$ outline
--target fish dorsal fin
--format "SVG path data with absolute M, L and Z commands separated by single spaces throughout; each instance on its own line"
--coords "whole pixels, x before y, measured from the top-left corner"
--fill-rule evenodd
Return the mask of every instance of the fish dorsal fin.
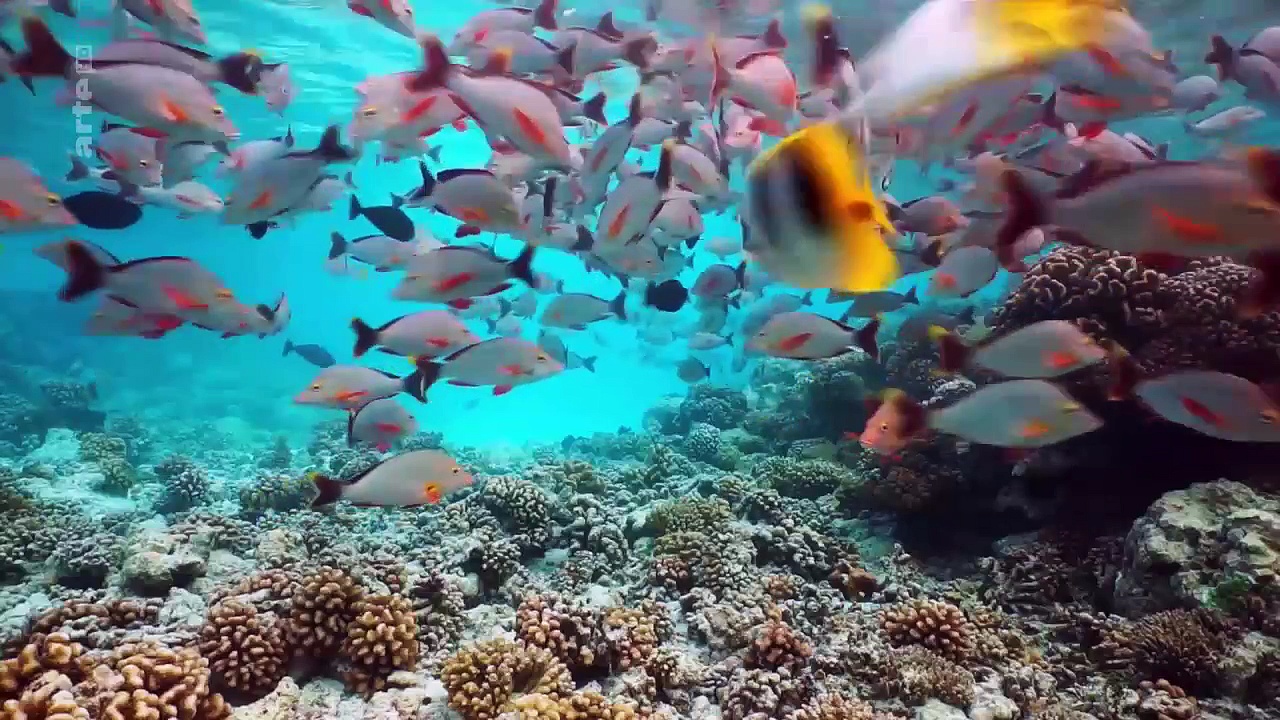
M 393 325 L 399 322 L 410 315 L 406 314 L 395 318 L 385 323 L 381 326 L 375 329 L 380 333 L 385 331 Z
M 437 182 L 446 182 L 461 177 L 469 175 L 483 175 L 491 177 L 495 177 L 491 171 L 485 169 L 475 168 L 453 168 L 439 171 L 436 176 Z
M 614 19 L 613 12 L 609 10 L 599 21 L 595 29 L 599 33 L 612 39 L 619 39 L 623 37 L 622 31 L 617 28 Z
M 375 372 L 388 378 L 398 380 L 401 378 L 389 372 L 374 368 L 370 368 Z

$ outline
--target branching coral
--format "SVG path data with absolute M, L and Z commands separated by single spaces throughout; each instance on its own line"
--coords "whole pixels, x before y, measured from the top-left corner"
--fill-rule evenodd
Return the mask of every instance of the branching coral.
M 878 688 L 885 695 L 897 698 L 910 705 L 921 705 L 931 698 L 937 698 L 949 704 L 966 708 L 974 699 L 974 677 L 968 670 L 935 654 L 921 646 L 910 646 L 891 651 L 880 673 Z
M 155 473 L 162 483 L 164 490 L 156 505 L 157 512 L 171 513 L 184 511 L 202 503 L 209 497 L 210 483 L 207 471 L 189 459 L 181 456 L 171 456 L 155 466 Z
M 491 640 L 465 647 L 446 660 L 440 672 L 440 678 L 447 691 L 449 705 L 460 713 L 465 720 L 490 720 L 515 708 L 514 702 L 524 695 L 542 695 L 556 702 L 571 695 L 574 688 L 568 668 L 548 650 L 506 640 Z
M 403 597 L 396 595 L 375 595 L 359 599 L 353 607 L 354 614 L 340 651 L 348 666 L 342 675 L 349 688 L 358 693 L 367 694 L 385 688 L 388 675 L 398 670 L 412 670 L 417 663 L 419 652 L 416 621 L 412 604 Z
M 1140 676 L 1152 680 L 1165 680 L 1196 693 L 1211 693 L 1218 683 L 1220 673 L 1218 665 L 1229 644 L 1230 639 L 1222 623 L 1210 613 L 1203 611 L 1172 610 L 1153 614 L 1133 623 L 1110 629 L 1106 638 L 1130 655 Z
M 573 672 L 582 672 L 593 668 L 605 661 L 604 636 L 598 611 L 566 602 L 556 594 L 526 596 L 516 611 L 516 638 L 531 646 L 543 648 L 551 652 Z
M 465 599 L 463 591 L 456 581 L 438 572 L 433 572 L 418 579 L 410 588 L 410 598 L 413 604 L 418 628 L 418 637 L 422 650 L 429 652 L 440 650 L 460 635 L 464 628 Z
M 108 720 L 221 720 L 230 716 L 231 709 L 222 696 L 210 690 L 210 672 L 207 662 L 195 648 L 172 649 L 153 643 L 139 643 L 119 646 L 105 663 L 95 668 L 92 677 L 85 683 L 91 690 L 90 715 Z
M 542 489 L 530 482 L 517 477 L 498 477 L 488 480 L 481 498 L 484 503 L 499 519 L 507 524 L 514 537 L 522 546 L 543 548 L 550 535 L 550 499 Z
M 240 506 L 243 512 L 251 514 L 259 514 L 269 510 L 284 512 L 300 509 L 306 505 L 314 494 L 313 484 L 303 475 L 291 475 L 287 473 L 262 473 L 254 480 L 242 486 L 239 491 Z
M 893 605 L 882 612 L 881 627 L 891 643 L 896 646 L 919 645 L 954 660 L 963 660 L 973 651 L 974 643 L 967 619 L 961 609 L 946 602 L 929 600 L 917 600 Z
M 354 615 L 357 604 L 364 596 L 364 590 L 353 578 L 343 571 L 332 567 L 324 567 L 305 578 L 293 596 L 288 625 L 288 633 L 291 645 L 301 654 L 318 658 L 330 657 L 338 651 L 347 636 L 347 629 Z
M 213 606 L 209 611 L 205 625 L 200 630 L 198 644 L 201 654 L 207 659 L 216 685 L 222 689 L 249 695 L 264 694 L 273 689 L 285 672 L 289 655 L 284 632 L 275 617 L 260 615 L 253 605 L 229 598 Z
M 806 665 L 813 654 L 813 647 L 807 639 L 797 633 L 787 624 L 776 621 L 771 621 L 757 629 L 746 656 L 746 666 L 774 670 L 785 668 L 793 672 L 800 670 Z

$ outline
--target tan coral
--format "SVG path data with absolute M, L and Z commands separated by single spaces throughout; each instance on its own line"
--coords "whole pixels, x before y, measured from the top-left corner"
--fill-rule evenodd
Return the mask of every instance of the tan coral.
M 463 648 L 444 661 L 439 677 L 448 694 L 449 705 L 467 720 L 491 720 L 501 714 L 515 709 L 515 701 L 522 696 L 543 695 L 556 702 L 572 694 L 574 685 L 566 666 L 548 650 L 504 639 L 497 639 L 477 643 Z
M 209 663 L 195 648 L 172 649 L 152 643 L 122 644 L 106 663 L 95 668 L 91 681 L 85 684 L 92 686 L 91 714 L 104 720 L 222 720 L 230 716 L 232 710 L 219 693 L 211 691 Z
M 298 654 L 315 658 L 330 657 L 338 651 L 347 636 L 348 627 L 353 617 L 356 604 L 363 598 L 365 591 L 352 577 L 340 569 L 324 567 L 305 578 L 293 596 L 288 625 L 289 642 Z
M 619 607 L 607 610 L 604 616 L 605 635 L 610 652 L 612 665 L 622 670 L 645 666 L 653 659 L 660 641 L 658 621 L 653 608 L 632 609 Z
M 74 683 L 80 680 L 89 666 L 83 657 L 83 648 L 62 632 L 46 635 L 33 635 L 16 657 L 0 662 L 0 718 L 7 720 L 88 720 L 88 712 L 80 706 L 70 691 Z
M 419 654 L 416 617 L 411 602 L 399 595 L 375 595 L 358 600 L 353 608 L 354 614 L 340 652 L 348 667 L 343 673 L 343 679 L 352 691 L 363 694 L 369 694 L 386 687 L 388 675 L 398 670 L 412 670 L 416 666 Z
M 287 669 L 288 651 L 283 630 L 273 616 L 259 614 L 254 606 L 234 599 L 229 599 L 216 604 L 209 612 L 205 625 L 201 628 L 198 641 L 200 652 L 208 661 L 216 682 L 224 689 L 251 694 L 265 694 L 273 689 Z
M 893 646 L 921 645 L 951 660 L 963 661 L 973 650 L 973 638 L 963 610 L 947 602 L 922 599 L 895 604 L 884 611 L 881 618 L 881 626 Z

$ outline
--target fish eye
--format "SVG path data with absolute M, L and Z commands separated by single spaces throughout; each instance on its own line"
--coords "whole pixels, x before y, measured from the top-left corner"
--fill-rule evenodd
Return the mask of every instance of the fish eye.
M 376 106 L 367 106 L 360 109 L 360 114 L 364 117 L 372 117 L 377 114 L 377 110 Z
M 212 114 L 216 117 L 223 117 L 225 110 L 220 106 L 215 105 L 212 109 Z
M 537 361 L 540 362 L 545 362 L 549 360 L 548 356 L 544 354 L 542 354 L 537 356 Z
M 145 159 L 138 160 L 139 166 L 144 168 L 149 167 L 149 161 Z
M 883 422 L 880 426 L 880 430 L 886 433 L 889 429 L 889 425 L 887 422 Z
M 57 206 L 61 204 L 61 198 L 57 195 L 52 193 L 48 193 L 45 198 L 46 203 L 51 206 Z
M 456 467 L 455 467 L 450 471 L 455 475 L 460 473 L 460 468 Z
M 322 383 L 315 383 L 310 386 L 310 391 L 315 392 L 319 392 L 322 388 Z

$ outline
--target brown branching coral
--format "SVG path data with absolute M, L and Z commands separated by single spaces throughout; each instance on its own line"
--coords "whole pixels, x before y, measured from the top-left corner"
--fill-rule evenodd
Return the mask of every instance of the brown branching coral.
M 943 601 L 925 600 L 917 600 L 892 605 L 884 611 L 881 618 L 881 628 L 894 646 L 920 645 L 948 658 L 959 661 L 963 660 L 973 651 L 973 637 L 963 611 L 959 608 Z
M 465 720 L 490 720 L 515 708 L 514 702 L 524 695 L 543 695 L 556 702 L 571 695 L 574 687 L 569 671 L 550 651 L 522 643 L 499 639 L 477 643 L 463 648 L 445 661 L 439 676 L 448 693 L 449 705 L 461 714 Z
M 582 672 L 605 661 L 604 636 L 598 612 L 592 609 L 571 604 L 554 594 L 527 596 L 516 610 L 516 637 L 527 644 L 549 650 L 573 672 Z
M 1131 655 L 1134 667 L 1142 678 L 1153 680 L 1165 680 L 1197 694 L 1211 692 L 1217 686 L 1219 675 L 1218 664 L 1229 643 L 1229 637 L 1225 629 L 1215 617 L 1204 611 L 1172 610 L 1153 614 L 1120 628 L 1113 629 L 1106 634 L 1109 640 Z
M 611 702 L 598 692 L 588 691 L 574 694 L 568 697 L 557 700 L 547 695 L 537 694 L 523 695 L 512 702 L 512 711 L 518 720 L 633 720 L 638 716 L 634 704 Z
M 82 661 L 83 648 L 70 640 L 66 634 L 56 633 L 49 635 L 37 635 L 32 637 L 15 658 L 0 662 L 0 700 L 2 704 L 0 715 L 6 719 L 54 717 L 60 712 L 68 713 L 71 718 L 78 718 L 84 711 L 68 693 L 74 683 L 82 679 L 87 669 Z
M 199 634 L 198 645 L 201 654 L 207 659 L 216 684 L 222 689 L 250 695 L 264 694 L 272 690 L 285 673 L 289 654 L 281 624 L 272 616 L 259 614 L 253 605 L 229 598 L 217 604 L 209 610 L 207 619 Z
M 603 625 L 611 666 L 624 671 L 634 667 L 647 666 L 654 656 L 662 637 L 669 628 L 665 627 L 666 619 L 661 610 L 655 603 L 647 603 L 639 609 L 611 608 L 604 612 Z
M 813 647 L 809 641 L 783 622 L 771 621 L 757 628 L 747 653 L 745 662 L 747 667 L 775 670 L 785 668 L 793 672 L 800 670 L 806 665 L 813 654 Z
M 91 680 L 85 683 L 92 686 L 91 716 L 105 720 L 221 720 L 230 716 L 231 709 L 220 695 L 211 691 L 208 661 L 194 648 L 172 649 L 152 643 L 126 644 L 116 649 L 111 658 L 95 669 Z
M 809 704 L 790 715 L 788 720 L 877 720 L 882 717 L 889 717 L 877 714 L 871 705 L 861 700 L 849 698 L 840 693 L 823 693 L 812 700 Z
M 727 502 L 719 498 L 683 498 L 663 503 L 653 511 L 652 521 L 659 534 L 668 534 L 689 532 L 708 533 L 726 526 L 733 518 L 732 510 Z
M 416 620 L 412 604 L 400 595 L 377 595 L 359 599 L 353 607 L 354 616 L 347 629 L 347 635 L 340 652 L 350 666 L 343 672 L 343 679 L 354 692 L 368 694 L 385 688 L 388 675 L 398 670 L 413 670 L 419 655 Z
M 920 646 L 910 646 L 891 651 L 880 673 L 878 689 L 887 696 L 897 698 L 910 705 L 921 705 L 931 698 L 937 698 L 949 704 L 959 707 L 967 707 L 974 697 L 974 677 L 968 670 Z
M 289 642 L 297 653 L 316 658 L 332 657 L 346 639 L 348 626 L 354 617 L 356 604 L 364 597 L 364 590 L 350 575 L 336 568 L 324 567 L 305 578 L 293 597 L 288 624 Z

